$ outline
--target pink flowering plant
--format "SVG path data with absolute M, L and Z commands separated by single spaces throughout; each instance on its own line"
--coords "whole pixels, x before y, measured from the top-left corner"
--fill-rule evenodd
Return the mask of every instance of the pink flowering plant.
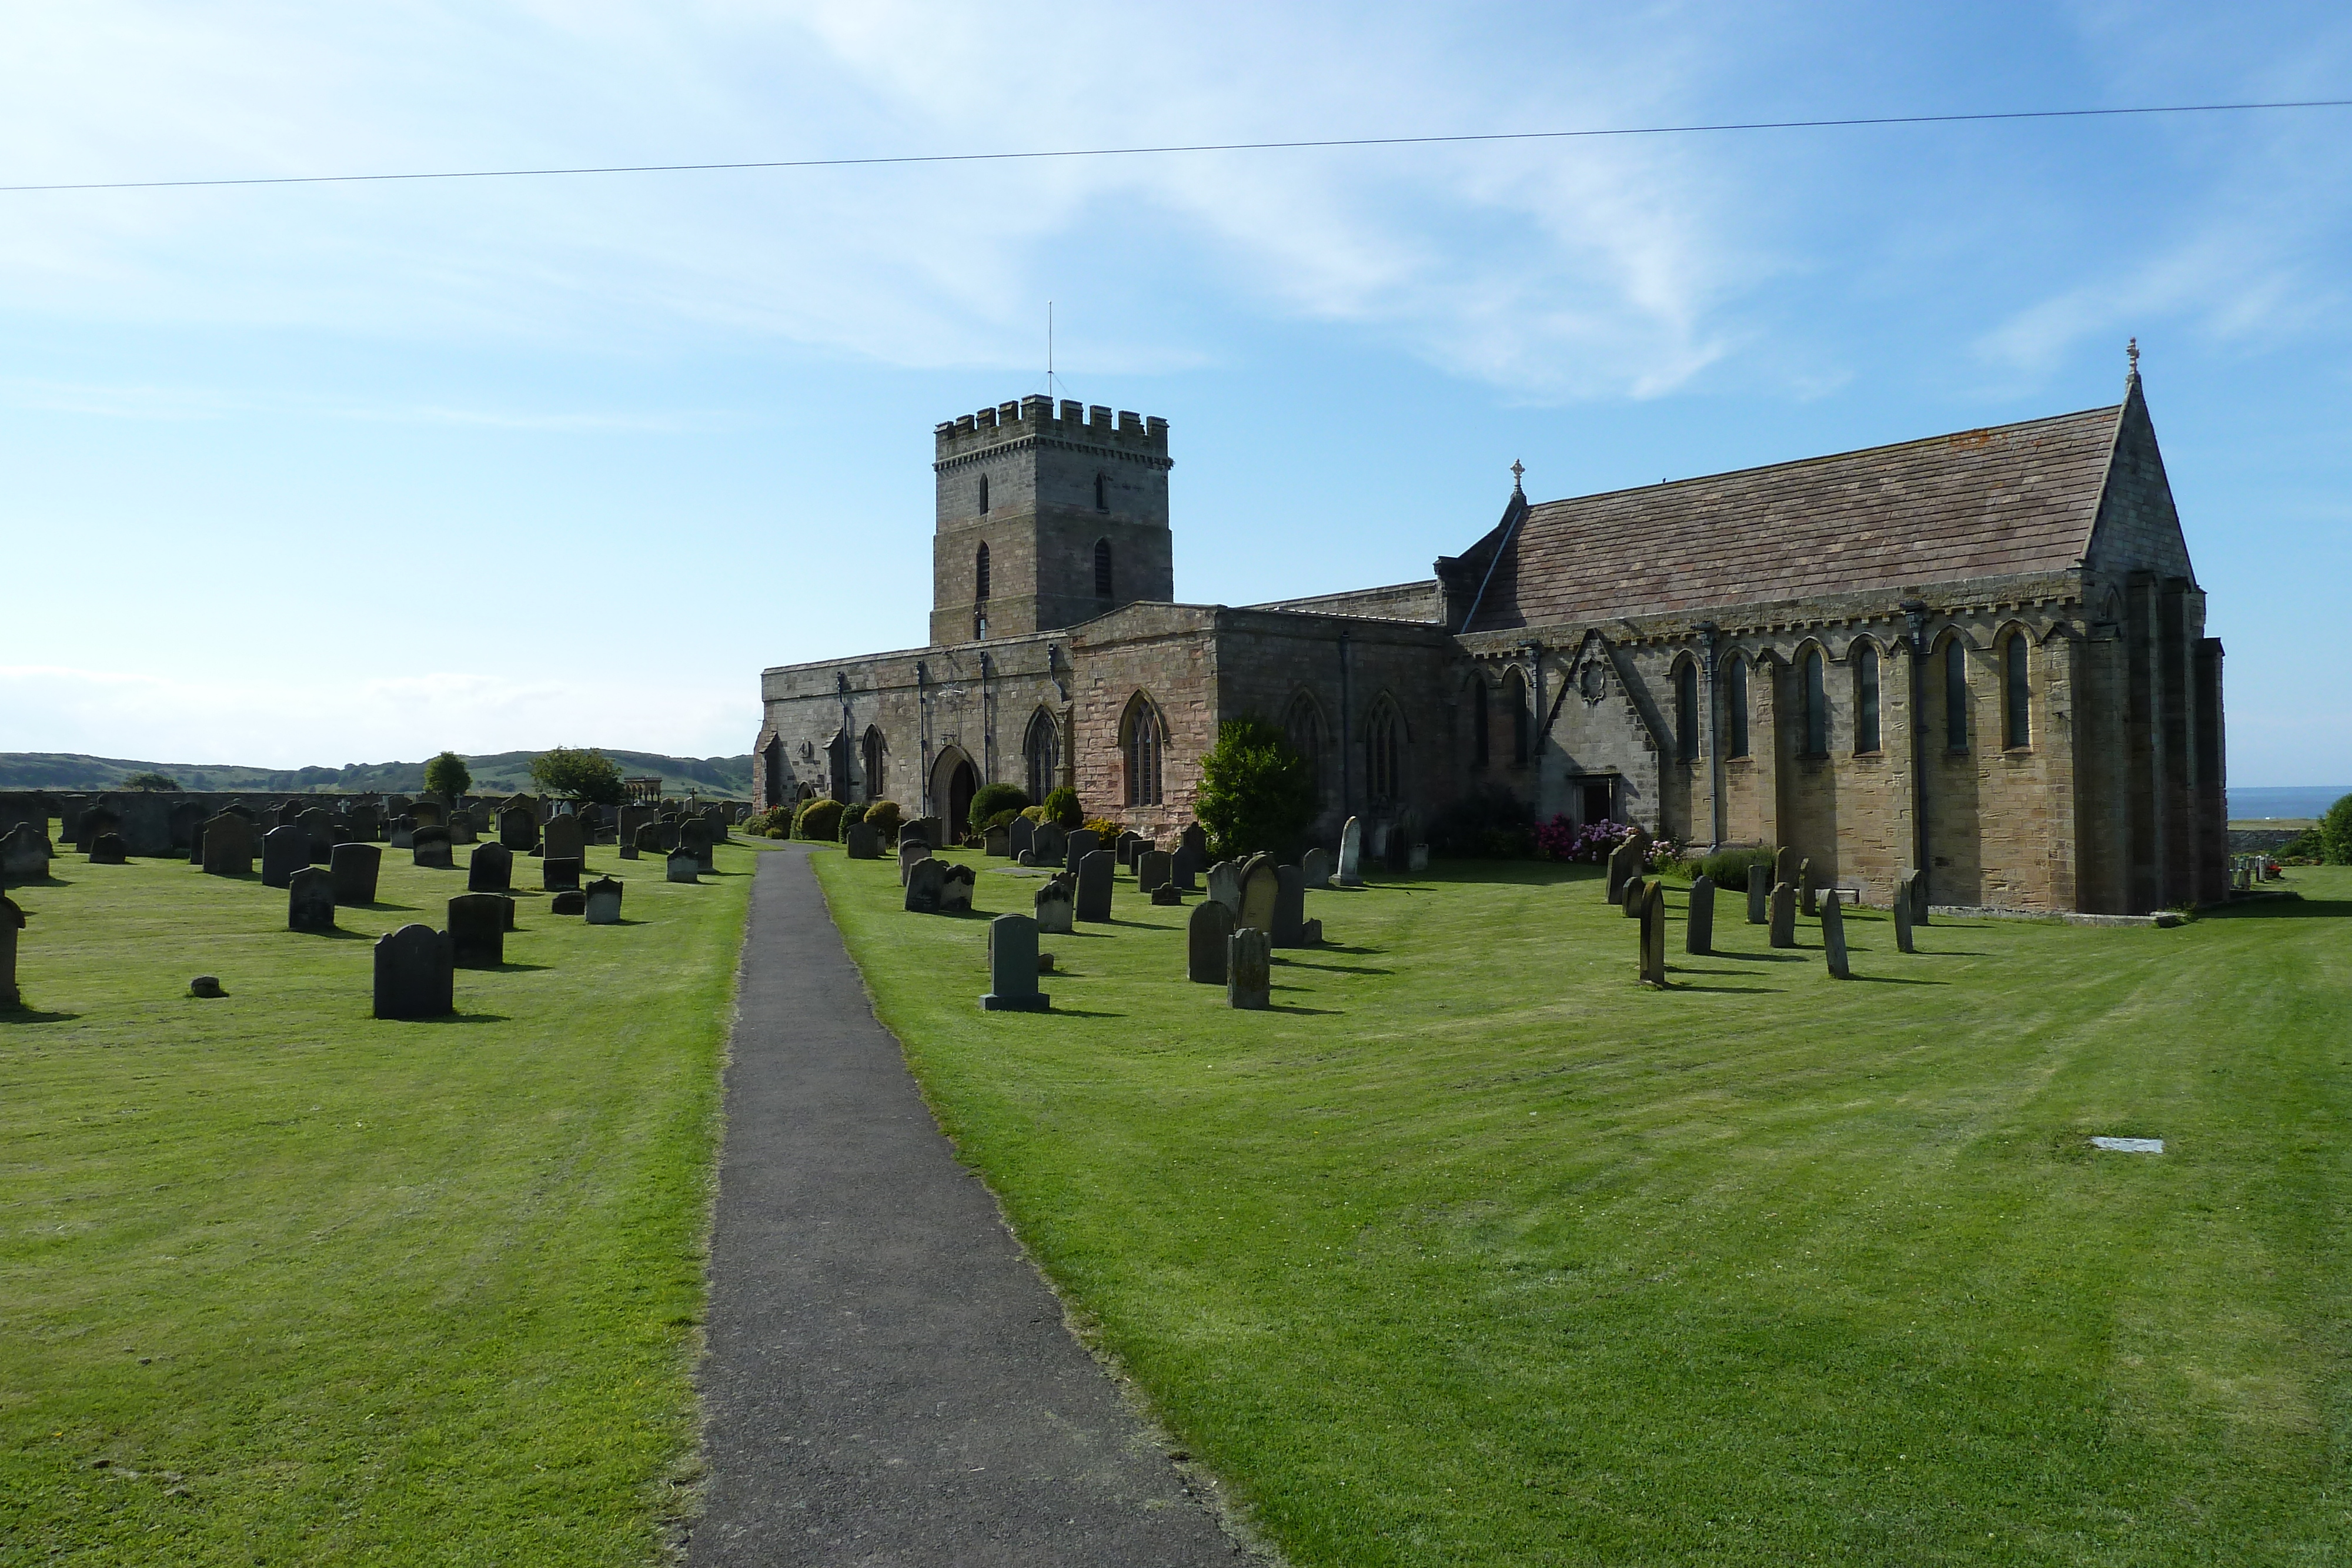
M 1636 831 L 1632 826 L 1604 820 L 1580 826 L 1571 823 L 1565 815 L 1558 815 L 1536 830 L 1538 853 L 1556 861 L 1601 862 Z

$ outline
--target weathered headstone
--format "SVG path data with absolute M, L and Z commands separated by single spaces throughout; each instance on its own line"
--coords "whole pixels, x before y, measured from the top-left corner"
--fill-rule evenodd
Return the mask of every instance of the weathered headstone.
M 1820 912 L 1819 894 L 1810 858 L 1800 862 L 1798 885 L 1801 912 L 1807 917 L 1817 917 Z
M 1188 924 L 1187 977 L 1191 982 L 1223 986 L 1227 978 L 1228 941 L 1234 930 L 1233 912 L 1223 903 L 1212 897 L 1194 906 Z
M 1422 873 L 1428 870 L 1430 860 L 1430 845 L 1425 842 L 1415 842 L 1411 846 L 1408 855 L 1407 870 L 1412 873 Z
M 537 848 L 540 841 L 538 824 L 533 811 L 527 807 L 511 805 L 498 813 L 499 843 L 515 852 L 527 852 Z
M 487 842 L 476 845 L 469 858 L 467 884 L 469 892 L 507 893 L 512 888 L 512 866 L 514 852 L 501 843 Z
M 362 805 L 354 808 L 350 814 L 344 831 L 350 840 L 373 843 L 380 841 L 383 830 L 383 814 L 375 806 Z
M 919 913 L 939 913 L 940 906 L 942 886 L 949 862 L 925 854 L 904 867 L 905 911 Z
M 1228 1006 L 1235 1009 L 1264 1009 L 1270 1007 L 1271 950 L 1267 933 L 1259 928 L 1243 925 L 1233 930 L 1227 939 L 1226 983 Z
M 1833 885 L 1820 902 L 1820 920 L 1828 970 L 1832 977 L 1843 979 L 1850 977 L 1848 949 L 1843 927 L 1842 905 L 1838 890 Z
M 1050 1009 L 1050 998 L 1037 989 L 1039 925 L 1034 919 L 1015 913 L 996 916 L 990 924 L 989 953 L 991 974 L 991 989 L 980 998 L 983 1010 L 1043 1011 Z
M 210 807 L 194 800 L 183 800 L 171 806 L 168 818 L 168 829 L 173 853 L 186 851 L 191 860 L 198 859 L 196 842 L 204 819 L 210 814 Z
M 1156 850 L 1146 848 L 1136 855 L 1135 863 L 1139 890 L 1148 893 L 1171 884 L 1172 877 L 1171 856 Z
M 1207 865 L 1203 852 L 1195 849 L 1189 841 L 1181 843 L 1171 858 L 1171 878 L 1172 885 L 1180 891 L 1188 893 L 1199 891 L 1199 877 Z
M 616 925 L 620 923 L 624 884 L 618 878 L 602 877 L 585 884 L 583 911 L 585 925 Z
M 585 833 L 576 815 L 558 815 L 548 821 L 541 833 L 541 850 L 544 856 L 578 860 L 583 858 Z
M 1769 886 L 1767 869 L 1759 864 L 1752 864 L 1748 868 L 1746 890 L 1748 924 L 1760 925 L 1768 923 Z
M 1209 897 L 1213 901 L 1223 904 L 1232 914 L 1238 915 L 1241 905 L 1241 884 L 1242 862 L 1223 860 L 1208 868 L 1206 882 Z
M 1103 848 L 1100 834 L 1092 830 L 1081 829 L 1071 831 L 1067 836 L 1066 851 L 1066 863 L 1072 869 L 1077 869 L 1087 856 Z
M 425 925 L 412 923 L 379 938 L 373 948 L 373 1013 L 380 1019 L 412 1019 L 445 1016 L 454 1011 L 453 946 L 448 936 Z
M 1771 889 L 1769 897 L 1769 946 L 1777 948 L 1790 948 L 1796 946 L 1795 933 L 1796 893 L 1791 883 L 1780 883 Z
M 580 889 L 583 862 L 578 858 L 550 855 L 542 858 L 542 891 L 551 892 Z
M 1307 849 L 1300 860 L 1299 867 L 1306 887 L 1309 889 L 1322 889 L 1328 887 L 1331 871 L 1331 858 L 1328 852 L 1318 846 Z
M 1007 854 L 1016 858 L 1024 852 L 1033 850 L 1037 825 L 1032 819 L 1017 816 L 1007 827 Z
M 0 840 L 0 878 L 12 883 L 47 878 L 52 854 L 52 844 L 47 834 L 29 821 L 21 821 Z
M 447 932 L 453 946 L 453 961 L 457 967 L 474 968 L 497 968 L 503 963 L 503 936 L 508 928 L 508 900 L 499 894 L 471 893 L 450 897 L 447 904 Z
M 1206 830 L 1196 821 L 1187 823 L 1180 832 L 1178 849 L 1190 849 L 1199 859 L 1203 867 L 1208 864 L 1209 842 Z
M 1893 925 L 1898 951 L 1908 954 L 1916 952 L 1913 919 L 1915 872 L 1905 872 L 1899 879 L 1892 903 Z
M 1350 888 L 1361 886 L 1362 829 L 1359 819 L 1350 816 L 1343 825 L 1336 878 L 1337 885 Z
M 1688 895 L 1685 928 L 1685 953 L 1692 955 L 1707 955 L 1712 953 L 1712 931 L 1717 888 L 1711 878 L 1702 874 L 1694 878 Z
M 555 892 L 550 901 L 550 913 L 558 916 L 584 915 L 585 894 L 578 887 Z
M 1007 827 L 995 827 L 985 830 L 982 848 L 986 854 L 992 858 L 1007 858 L 1011 855 L 1010 834 Z
M 1801 859 L 1793 846 L 1780 846 L 1775 852 L 1772 873 L 1772 885 L 1787 883 L 1793 889 L 1798 884 Z
M 122 865 L 127 863 L 130 857 L 127 844 L 121 834 L 112 831 L 104 831 L 89 840 L 88 860 L 91 864 L 112 865 Z
M 310 837 L 306 830 L 296 824 L 283 824 L 271 829 L 261 836 L 261 878 L 264 885 L 282 889 L 288 887 L 293 872 L 309 865 Z
M 1641 873 L 1643 867 L 1643 856 L 1633 839 L 1628 838 L 1611 852 L 1608 857 L 1606 890 L 1608 901 L 1613 904 L 1622 904 L 1627 883 Z
M 446 826 L 446 809 L 440 801 L 427 798 L 415 800 L 410 805 L 407 814 L 413 817 L 418 826 Z
M 1306 946 L 1304 906 L 1306 882 L 1301 868 L 1295 866 L 1276 866 L 1275 870 L 1276 889 L 1268 935 L 1274 947 L 1291 948 Z
M 1075 887 L 1066 874 L 1049 879 L 1038 887 L 1034 897 L 1034 917 L 1041 931 L 1049 934 L 1071 934 L 1074 930 Z
M 654 825 L 657 833 L 659 850 L 666 854 L 679 848 L 681 844 L 681 820 L 675 812 L 665 812 Z
M 203 870 L 206 874 L 242 876 L 251 873 L 254 849 L 251 825 L 240 815 L 226 810 L 207 819 L 203 827 Z
M 479 831 L 469 812 L 460 810 L 452 813 L 445 828 L 453 844 L 472 845 L 479 841 Z
M 1041 866 L 1055 867 L 1064 866 L 1067 859 L 1067 833 L 1058 824 L 1047 821 L 1035 824 L 1031 847 L 1034 863 Z
M 1272 936 L 1275 919 L 1275 909 L 1280 892 L 1278 874 L 1271 856 L 1263 852 L 1251 856 L 1242 866 L 1235 925 L 1255 929 Z
M 1118 834 L 1115 846 L 1118 853 L 1118 863 L 1123 867 L 1132 869 L 1136 864 L 1138 856 L 1145 851 L 1153 847 L 1151 841 L 1141 834 L 1128 830 Z
M 439 826 L 421 826 L 415 830 L 412 839 L 412 862 L 415 866 L 431 869 L 453 869 L 455 864 L 453 849 L 447 828 Z
M 331 933 L 336 927 L 335 877 L 330 869 L 305 865 L 289 878 L 288 927 L 292 931 L 311 934 Z
M 646 854 L 666 854 L 673 845 L 665 845 L 663 826 L 658 821 L 641 824 L 635 831 L 632 842 L 634 851 Z
M 1095 923 L 1106 923 L 1110 920 L 1116 867 L 1114 852 L 1108 850 L 1097 849 L 1077 860 L 1076 886 L 1074 913 L 1076 920 Z M 1074 846 L 1079 835 L 1073 834 Z
M 1167 907 L 1181 907 L 1183 904 L 1182 894 L 1171 883 L 1164 883 L 1151 890 L 1149 900 L 1153 906 Z
M 335 845 L 329 866 L 334 881 L 335 900 L 340 905 L 364 906 L 374 904 L 383 849 L 374 843 L 352 841 Z
M 693 852 L 682 848 L 670 851 L 666 857 L 666 879 L 668 883 L 698 883 L 699 861 Z
M 930 857 L 930 846 L 921 840 L 902 837 L 898 850 L 899 879 L 902 886 L 906 886 L 912 866 Z
M 315 864 L 327 863 L 341 831 L 332 813 L 322 807 L 314 807 L 301 812 L 299 821 L 310 837 L 310 862 Z
M 1653 879 L 1638 875 L 1628 880 L 1622 891 L 1621 899 L 1621 912 L 1626 919 L 1640 919 L 1642 906 L 1641 901 L 1647 892 L 1647 883 Z
M 1912 881 L 1911 894 L 1913 903 L 1912 920 L 1915 926 L 1930 925 L 1929 884 L 1927 875 L 1917 870 L 1910 873 Z
M 880 853 L 880 838 L 877 830 L 862 822 L 849 826 L 844 836 L 845 852 L 847 858 L 855 860 L 877 860 Z
M 1659 879 L 1643 879 L 1638 895 L 1629 894 L 1628 902 L 1636 904 L 1640 926 L 1640 982 L 1661 990 L 1668 988 L 1665 967 L 1665 915 L 1663 884 Z
M 387 840 L 388 846 L 394 849 L 412 849 L 416 824 L 413 817 L 404 814 L 393 820 L 389 825 Z
M 977 874 L 970 865 L 958 862 L 945 862 L 945 868 L 940 880 L 938 908 L 940 913 L 971 912 Z
M 22 996 L 17 978 L 17 955 L 20 933 L 25 925 L 25 912 L 12 900 L 0 895 L 0 1008 L 15 1008 L 22 1005 Z

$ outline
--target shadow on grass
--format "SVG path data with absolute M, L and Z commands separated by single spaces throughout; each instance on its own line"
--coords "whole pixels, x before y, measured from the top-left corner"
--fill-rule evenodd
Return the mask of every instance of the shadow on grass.
M 1359 976 L 1389 976 L 1394 973 L 1392 969 L 1377 967 L 1355 967 L 1341 965 L 1318 964 L 1276 956 L 1274 962 L 1290 967 L 1339 974 Z
M 364 904 L 338 904 L 337 908 L 356 908 L 374 912 L 396 912 L 415 913 L 419 907 L 404 904 L 376 902 Z
M 2291 893 L 2238 905 L 2226 905 L 2200 911 L 2199 920 L 2213 920 L 2341 918 L 2352 917 L 2352 901 L 2308 899 Z
M 1055 1005 L 1048 1009 L 1053 1016 L 1086 1019 L 1117 1019 L 1129 1016 L 1122 1013 L 1071 1009 Z
M 1667 990 L 1674 992 L 1698 994 L 1763 995 L 1785 994 L 1780 988 L 1701 986 L 1670 982 Z
M 554 967 L 549 965 L 510 962 L 502 962 L 494 966 L 470 965 L 456 965 L 458 971 L 467 973 L 521 973 L 544 971 Z
M 1850 974 L 1848 979 L 1858 982 L 1942 987 L 1948 986 L 1951 982 L 1941 980 L 1901 977 L 1893 976 Z
M 46 874 L 37 878 L 10 878 L 3 884 L 7 892 L 31 888 L 45 888 L 62 887 L 74 885 L 69 879 L 62 879 L 53 874 Z
M 1314 1016 L 1343 1016 L 1340 1009 L 1312 1008 L 1288 1004 L 1275 1004 L 1263 1010 L 1286 1014 Z
M 455 1012 L 435 1018 L 375 1020 L 389 1022 L 433 1026 L 488 1024 L 511 1021 L 509 1016 L 480 1012 Z
M 1759 962 L 1802 962 L 1795 955 L 1783 951 L 1759 953 L 1730 952 L 1717 950 L 1705 955 L 1693 956 L 1728 960 Z
M 0 1009 L 0 1025 L 28 1025 L 74 1020 L 80 1017 L 79 1013 L 34 1010 L 18 1007 Z

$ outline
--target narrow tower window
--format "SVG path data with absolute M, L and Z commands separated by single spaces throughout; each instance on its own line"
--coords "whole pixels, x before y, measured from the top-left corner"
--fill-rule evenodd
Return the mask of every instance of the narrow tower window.
M 1948 747 L 1953 751 L 1967 751 L 1969 747 L 1969 728 L 1968 710 L 1968 682 L 1965 649 L 1959 638 L 1956 636 L 1947 644 L 1945 663 L 1946 708 Z
M 1696 762 L 1699 755 L 1697 674 L 1695 664 L 1685 663 L 1677 673 L 1675 688 L 1676 708 L 1675 723 L 1678 760 L 1685 763 Z
M 2030 640 L 2023 632 L 2012 633 L 2004 650 L 2004 709 L 2005 746 L 2011 749 L 2028 748 L 2032 743 L 2030 674 Z
M 987 476 L 983 474 L 979 477 L 978 487 L 978 511 L 982 514 L 988 513 L 990 507 L 989 483 Z
M 1099 512 L 1106 512 L 1109 511 L 1106 475 L 1097 474 L 1095 477 L 1095 507 Z
M 1096 595 L 1099 598 L 1109 599 L 1113 592 L 1112 554 L 1108 539 L 1099 539 L 1094 549 L 1094 580 Z
M 1726 670 L 1727 754 L 1734 758 L 1749 756 L 1748 718 L 1748 686 L 1747 664 L 1745 658 L 1735 653 Z
M 977 548 L 975 575 L 976 586 L 975 598 L 982 601 L 987 600 L 991 594 L 991 573 L 989 547 L 983 542 Z
M 1876 753 L 1881 750 L 1879 654 L 1874 647 L 1865 644 L 1853 651 L 1855 697 L 1855 752 L 1860 753 Z
M 1828 748 L 1828 717 L 1824 675 L 1824 662 L 1821 651 L 1817 648 L 1808 651 L 1803 666 L 1803 700 L 1804 704 L 1806 755 L 1817 757 L 1826 756 Z

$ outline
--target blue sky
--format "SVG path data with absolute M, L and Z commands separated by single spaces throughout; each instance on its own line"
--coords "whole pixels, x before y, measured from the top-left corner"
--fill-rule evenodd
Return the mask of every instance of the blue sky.
M 2313 661 L 2345 594 L 2352 508 L 2352 110 L 2284 113 L 883 168 L 0 196 L 0 532 L 14 567 L 0 643 L 0 747 L 293 766 L 573 743 L 709 755 L 749 747 L 761 666 L 918 643 L 928 602 L 931 424 L 1043 387 L 1046 301 L 1054 301 L 1064 393 L 1171 420 L 1179 596 L 1227 603 L 1421 577 L 1493 523 L 1518 458 L 1538 499 L 1769 462 L 2114 402 L 2132 335 L 2228 670 L 2233 783 L 2352 781 L 2352 696 Z M 2352 96 L 2352 12 L 2338 5 L 1044 7 L 723 4 L 150 5 L 0 5 L 0 183 L 851 155 Z

